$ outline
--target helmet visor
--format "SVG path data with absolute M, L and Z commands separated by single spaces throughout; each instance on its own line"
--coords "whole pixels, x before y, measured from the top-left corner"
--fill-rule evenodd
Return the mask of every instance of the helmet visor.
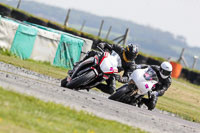
M 126 51 L 125 54 L 127 59 L 131 61 L 133 61 L 137 56 L 137 55 L 128 51 Z
M 163 69 L 161 69 L 161 73 L 165 76 L 167 76 L 171 75 L 171 71 L 167 71 Z

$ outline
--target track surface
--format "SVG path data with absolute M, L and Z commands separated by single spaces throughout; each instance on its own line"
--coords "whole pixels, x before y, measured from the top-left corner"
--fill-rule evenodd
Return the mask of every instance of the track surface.
M 78 110 L 84 110 L 93 114 L 100 117 L 111 120 L 115 120 L 128 125 L 140 128 L 146 131 L 154 133 L 200 133 L 200 124 L 187 121 L 176 117 L 172 114 L 164 112 L 158 110 L 150 111 L 144 108 L 139 108 L 125 104 L 113 101 L 107 99 L 108 95 L 92 90 L 88 92 L 86 91 L 75 91 L 68 89 L 59 87 L 60 85 L 60 80 L 56 79 L 43 75 L 21 68 L 0 62 L 0 86 L 1 86 L 7 89 L 33 96 L 45 101 L 52 101 L 56 103 L 60 103 L 64 105 L 69 106 Z

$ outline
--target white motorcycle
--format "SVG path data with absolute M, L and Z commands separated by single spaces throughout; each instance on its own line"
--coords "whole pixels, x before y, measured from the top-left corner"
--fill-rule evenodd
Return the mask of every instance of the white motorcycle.
M 137 69 L 133 71 L 131 75 L 130 74 L 129 82 L 118 89 L 117 90 L 116 92 L 109 97 L 109 99 L 125 103 L 133 105 L 137 105 L 145 95 L 148 95 L 150 98 L 150 93 L 155 86 L 158 82 L 158 78 L 155 71 L 149 66 L 149 67 L 141 69 Z
M 93 57 L 91 57 L 87 59 L 82 62 L 77 66 L 74 68 L 73 72 L 70 77 L 67 77 L 61 81 L 61 86 L 64 87 L 72 89 L 80 90 L 81 89 L 85 89 L 89 90 L 90 88 L 94 87 L 110 77 L 110 75 L 115 74 L 113 73 L 118 73 L 118 69 L 117 68 L 118 64 L 117 60 L 117 56 L 110 55 L 110 53 L 109 52 L 105 52 L 99 47 L 98 47 L 101 51 Z

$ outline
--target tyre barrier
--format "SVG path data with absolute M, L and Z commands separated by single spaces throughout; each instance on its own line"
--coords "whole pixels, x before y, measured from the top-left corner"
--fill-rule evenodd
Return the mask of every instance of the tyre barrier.
M 188 70 L 188 69 L 183 68 L 181 72 L 181 73 L 180 77 L 185 79 L 189 81 L 194 84 L 200 85 L 200 73 Z
M 147 64 L 148 59 L 149 58 L 139 54 L 136 59 L 136 61 L 135 59 L 136 64 Z
M 0 15 L 5 16 L 10 16 L 12 9 L 10 9 L 10 8 L 0 4 Z
M 198 73 L 194 72 L 195 71 L 190 71 L 187 78 L 191 83 L 195 83 L 193 82 L 197 79 Z
M 198 73 L 196 79 L 192 82 L 195 84 L 200 85 L 200 73 Z
M 43 26 L 47 26 L 47 22 L 44 21 L 38 18 L 32 16 L 28 18 L 30 19 L 26 20 L 31 23 L 37 24 Z
M 152 58 L 148 58 L 147 63 L 149 65 L 160 65 L 162 62 Z
M 13 11 L 12 9 L 11 16 L 12 18 L 22 21 L 27 21 L 28 20 L 30 16 L 25 14 L 22 12 L 14 9 Z
M 187 79 L 187 78 L 189 74 L 189 70 L 184 68 L 183 68 L 180 75 L 181 78 Z

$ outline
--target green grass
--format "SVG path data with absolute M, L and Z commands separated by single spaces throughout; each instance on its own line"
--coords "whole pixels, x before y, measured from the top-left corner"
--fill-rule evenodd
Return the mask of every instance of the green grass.
M 61 79 L 65 77 L 66 77 L 67 73 L 68 70 L 66 68 L 62 68 L 54 66 L 53 66 L 48 62 L 42 62 L 31 60 L 22 60 L 16 56 L 12 54 L 6 50 L 1 50 L 0 48 L 0 61 L 10 64 L 20 67 L 28 69 L 39 73 L 54 77 L 54 78 L 58 78 Z
M 27 96 L 10 91 L 5 90 L 0 87 L 0 132 L 3 133 L 11 132 L 20 133 L 34 133 L 38 132 L 45 133 L 99 133 L 131 133 L 135 132 L 140 133 L 144 132 L 138 129 L 113 121 L 100 118 L 86 112 L 81 111 L 77 111 L 61 105 L 50 102 L 44 102 L 37 99 L 33 97 Z
M 184 119 L 195 122 L 199 122 L 200 124 L 200 86 L 194 85 L 187 82 L 182 79 L 172 79 L 179 82 L 173 82 L 171 86 L 165 94 L 164 96 L 159 98 L 157 108 L 163 110 L 176 114 L 178 116 L 183 118 Z

